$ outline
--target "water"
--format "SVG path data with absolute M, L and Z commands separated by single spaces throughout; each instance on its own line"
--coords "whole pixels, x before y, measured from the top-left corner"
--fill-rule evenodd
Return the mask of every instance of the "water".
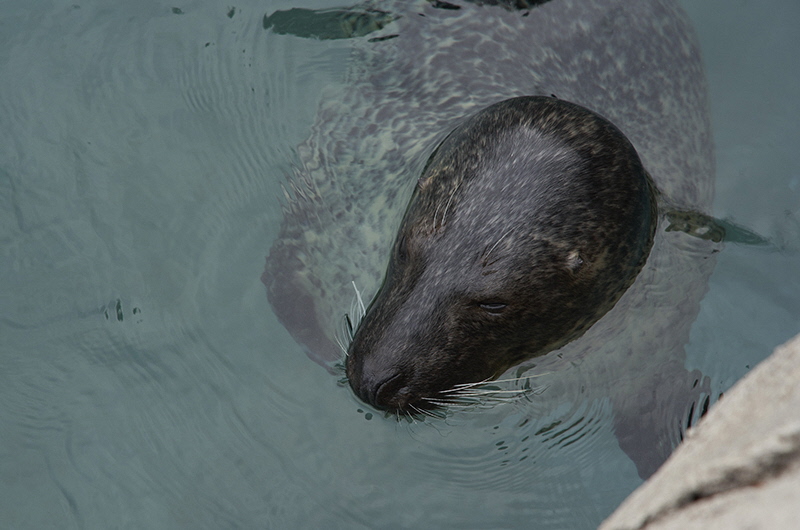
M 481 527 L 594 528 L 640 481 L 610 430 L 610 404 L 602 400 L 564 405 L 560 411 L 505 406 L 430 426 L 399 424 L 369 415 L 334 378 L 309 360 L 273 317 L 258 276 L 281 219 L 279 179 L 312 124 L 321 86 L 342 84 L 348 41 L 298 39 L 263 31 L 264 13 L 292 7 L 291 2 L 239 2 L 235 7 L 200 1 L 174 5 L 157 1 L 105 2 L 4 1 L 0 29 L 0 521 L 2 528 L 236 528 Z M 778 250 L 729 244 L 720 255 L 688 347 L 687 365 L 711 376 L 715 391 L 723 391 L 800 328 L 800 139 L 799 66 L 793 56 L 800 43 L 800 6 L 791 0 L 752 3 L 705 0 L 685 3 L 700 36 L 710 85 L 717 154 L 716 216 L 732 219 L 770 238 Z M 582 427 L 546 426 L 564 417 L 595 419 Z
M 720 218 L 730 218 L 770 238 L 781 251 L 766 251 L 757 247 L 730 245 L 721 253 L 689 345 L 689 361 L 715 375 L 721 388 L 729 386 L 763 358 L 764 354 L 800 330 L 799 292 L 800 264 L 800 154 L 792 146 L 800 136 L 800 126 L 796 119 L 800 110 L 796 85 L 800 72 L 800 66 L 791 58 L 791 50 L 800 38 L 800 32 L 794 23 L 800 20 L 800 5 L 791 2 L 771 1 L 757 5 L 747 2 L 738 2 L 725 8 L 718 2 L 684 2 L 685 8 L 694 21 L 703 51 L 710 91 L 717 160 L 715 215 Z

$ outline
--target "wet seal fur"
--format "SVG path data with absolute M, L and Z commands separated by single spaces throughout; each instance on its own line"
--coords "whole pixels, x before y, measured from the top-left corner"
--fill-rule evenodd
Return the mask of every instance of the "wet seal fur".
M 365 314 L 347 352 L 346 371 L 350 385 L 360 398 L 378 408 L 412 413 L 449 400 L 443 393 L 457 385 L 491 379 L 529 358 L 548 353 L 579 337 L 611 308 L 633 282 L 649 254 L 657 221 L 655 190 L 632 145 L 612 123 L 580 106 L 546 97 L 519 97 L 494 104 L 462 124 L 437 147 L 421 176 L 396 238 L 384 283 Z
M 329 367 L 340 360 L 343 322 L 353 299 L 353 283 L 369 301 L 379 289 L 403 215 L 426 160 L 445 135 L 478 110 L 505 99 L 528 95 L 557 96 L 604 116 L 629 138 L 660 193 L 660 200 L 688 210 L 708 211 L 713 197 L 714 162 L 706 85 L 697 44 L 688 18 L 674 0 L 610 0 L 603 2 L 556 0 L 522 11 L 458 2 L 460 9 L 439 9 L 427 1 L 380 2 L 379 6 L 392 20 L 366 36 L 350 40 L 352 57 L 342 85 L 326 89 L 307 139 L 297 147 L 294 172 L 285 184 L 286 199 L 281 229 L 270 250 L 262 280 L 275 315 L 314 361 Z M 613 429 L 621 448 L 632 458 L 641 476 L 650 475 L 674 448 L 687 422 L 687 410 L 704 408 L 701 376 L 684 368 L 684 348 L 715 262 L 712 243 L 667 229 L 666 214 L 661 209 L 650 256 L 634 282 L 611 309 L 577 339 L 514 370 L 534 375 L 548 390 L 536 398 L 537 403 L 563 403 L 608 400 L 614 412 Z M 437 370 L 448 371 L 447 359 L 443 359 Z M 444 222 L 454 221 L 448 209 Z

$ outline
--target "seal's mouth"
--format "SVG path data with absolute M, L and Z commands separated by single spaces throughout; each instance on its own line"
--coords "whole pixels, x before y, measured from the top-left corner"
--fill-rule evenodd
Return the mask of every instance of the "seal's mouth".
M 344 385 L 348 385 L 358 398 L 375 409 L 400 416 L 430 415 L 432 410 L 445 408 L 451 400 L 447 396 L 447 391 L 441 391 L 434 389 L 424 390 L 414 384 L 412 375 L 401 370 L 395 371 L 383 371 L 383 374 L 373 373 L 362 366 L 355 367 L 347 366 L 345 378 L 340 382 Z
M 377 409 L 392 414 L 399 414 L 404 415 L 422 413 L 427 410 L 438 408 L 438 404 L 434 403 L 435 399 L 429 399 L 419 392 L 415 391 L 409 382 L 409 378 L 400 371 L 382 379 L 376 378 L 364 378 L 363 376 L 356 381 L 349 379 L 350 386 L 358 398 Z
M 487 380 L 471 383 L 458 384 L 448 389 L 424 393 L 415 391 L 403 373 L 396 373 L 373 385 L 359 383 L 354 385 L 351 379 L 347 381 L 358 398 L 376 409 L 401 418 L 427 417 L 441 419 L 456 411 L 485 409 L 541 394 L 547 388 L 531 386 L 530 377 L 523 377 L 499 380 Z

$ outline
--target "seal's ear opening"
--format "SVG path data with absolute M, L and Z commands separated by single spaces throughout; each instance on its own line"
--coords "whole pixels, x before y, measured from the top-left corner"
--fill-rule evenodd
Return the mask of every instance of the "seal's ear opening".
M 576 274 L 580 271 L 584 264 L 584 261 L 580 254 L 577 250 L 573 250 L 568 253 L 567 257 L 566 266 L 569 272 Z

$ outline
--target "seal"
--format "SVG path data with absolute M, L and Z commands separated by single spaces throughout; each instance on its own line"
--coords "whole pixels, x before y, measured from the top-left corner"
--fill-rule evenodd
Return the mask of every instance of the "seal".
M 639 273 L 649 253 L 657 220 L 655 190 L 633 146 L 613 124 L 583 107 L 546 97 L 518 97 L 490 106 L 462 124 L 441 143 L 430 158 L 413 195 L 397 236 L 383 285 L 369 307 L 349 347 L 345 368 L 350 385 L 360 398 L 378 408 L 400 412 L 419 411 L 449 401 L 445 392 L 460 384 L 485 381 L 530 358 L 548 353 L 579 337 L 617 302 Z
M 534 95 L 547 97 L 560 109 L 569 101 L 602 116 L 628 138 L 659 192 L 659 204 L 672 204 L 686 210 L 708 211 L 713 197 L 713 152 L 705 81 L 696 40 L 688 19 L 675 0 L 611 0 L 604 2 L 554 0 L 519 10 L 483 2 L 381 2 L 380 24 L 362 23 L 374 11 L 371 3 L 354 8 L 366 32 L 355 32 L 349 40 L 351 58 L 341 84 L 328 86 L 322 95 L 308 138 L 297 147 L 293 170 L 285 186 L 285 203 L 280 231 L 271 248 L 262 278 L 275 315 L 312 359 L 334 371 L 350 333 L 345 315 L 353 299 L 353 284 L 368 301 L 379 291 L 389 263 L 398 264 L 402 249 L 413 264 L 424 249 L 404 246 L 434 241 L 443 249 L 448 234 L 460 234 L 478 255 L 489 230 L 455 229 L 456 223 L 481 222 L 510 211 L 508 207 L 468 208 L 462 199 L 474 189 L 457 189 L 451 203 L 433 194 L 438 185 L 454 185 L 461 177 L 444 175 L 445 165 L 430 164 L 431 175 L 416 195 L 431 198 L 441 209 L 423 217 L 434 232 L 427 237 L 397 238 L 409 202 L 428 159 L 447 134 L 480 109 L 511 98 Z M 538 351 L 557 348 L 514 368 L 515 372 L 538 375 L 548 391 L 537 402 L 563 403 L 589 399 L 609 400 L 614 416 L 613 432 L 643 477 L 653 472 L 678 442 L 690 408 L 700 408 L 701 376 L 684 368 L 685 345 L 714 264 L 714 244 L 669 228 L 665 208 L 660 207 L 650 255 L 627 291 L 628 271 L 609 290 L 624 295 L 581 336 L 582 323 L 564 323 L 564 337 L 547 339 Z M 566 259 L 566 270 L 552 273 L 579 277 L 598 264 L 590 246 L 552 251 L 551 263 Z M 513 298 L 480 297 L 473 309 L 482 327 L 490 318 L 500 322 L 513 312 Z M 406 326 L 405 337 L 384 335 L 368 318 L 357 342 L 407 340 L 426 334 L 424 318 Z M 501 370 L 511 357 L 530 354 L 486 351 L 483 358 L 465 363 L 495 366 L 463 369 L 469 380 Z M 425 368 L 432 387 L 457 380 L 446 373 L 463 370 L 441 354 Z M 444 291 L 404 298 L 393 294 L 396 304 L 418 302 L 419 315 L 436 314 L 432 305 Z M 363 391 L 354 363 L 351 376 L 357 392 L 380 404 L 375 379 L 390 381 L 388 372 L 370 377 L 372 381 Z M 497 247 L 488 257 L 512 260 L 513 234 L 493 233 Z M 459 264 L 439 286 L 457 285 L 458 274 L 476 273 L 482 266 Z M 426 343 L 404 346 L 404 351 L 444 351 L 427 335 Z M 380 314 L 392 289 L 390 280 L 370 313 Z M 589 302 L 589 321 L 606 309 L 602 303 Z M 495 152 L 501 159 L 508 142 L 493 142 Z M 415 200 L 408 215 L 429 203 Z M 377 363 L 376 354 L 366 353 L 366 364 Z M 530 199 L 512 197 L 516 205 L 530 204 Z M 432 160 L 449 159 L 440 148 Z M 398 389 L 411 385 L 415 376 L 396 385 Z M 397 396 L 395 406 L 411 401 Z M 382 366 L 393 366 L 391 355 Z M 527 253 L 536 245 L 521 246 Z M 403 322 L 391 326 L 400 332 Z

